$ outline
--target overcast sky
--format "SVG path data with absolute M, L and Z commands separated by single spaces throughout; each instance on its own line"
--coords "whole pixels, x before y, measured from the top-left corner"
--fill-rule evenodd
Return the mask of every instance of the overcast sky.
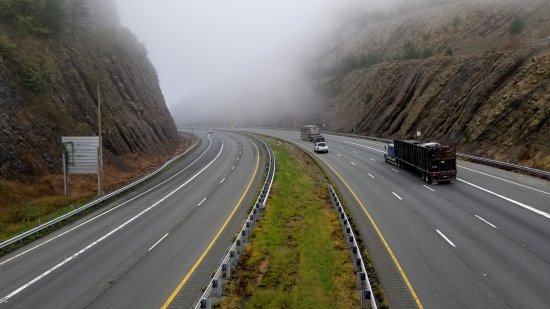
M 157 69 L 165 99 L 175 118 L 184 117 L 186 122 L 189 117 L 206 117 L 216 111 L 222 115 L 250 113 L 271 110 L 278 104 L 287 105 L 302 98 L 307 91 L 302 75 L 303 62 L 311 58 L 317 51 L 316 43 L 335 26 L 335 20 L 344 15 L 344 9 L 367 0 L 232 0 L 116 0 L 122 23 L 133 31 L 146 46 L 151 60 Z

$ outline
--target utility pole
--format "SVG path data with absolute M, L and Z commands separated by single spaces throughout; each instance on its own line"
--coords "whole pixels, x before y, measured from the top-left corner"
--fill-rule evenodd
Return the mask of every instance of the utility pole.
M 101 125 L 102 121 L 101 116 L 101 91 L 100 84 L 106 81 L 97 81 L 97 97 L 98 109 L 97 107 L 98 115 L 98 127 L 99 147 L 98 152 L 99 160 L 98 183 L 98 195 L 103 197 L 103 154 L 102 133 L 102 129 Z

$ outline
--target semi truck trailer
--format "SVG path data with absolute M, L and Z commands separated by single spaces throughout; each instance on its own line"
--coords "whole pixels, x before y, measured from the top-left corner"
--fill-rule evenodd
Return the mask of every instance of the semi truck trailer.
M 454 147 L 442 145 L 434 142 L 424 143 L 417 141 L 395 140 L 385 147 L 386 151 L 384 155 L 385 161 L 401 168 L 408 168 L 416 171 L 421 174 L 421 178 L 425 181 L 432 184 L 443 182 L 452 182 L 456 180 L 457 169 L 456 168 L 456 151 Z
M 320 129 L 318 126 L 314 125 L 303 125 L 301 129 L 301 139 L 313 142 L 313 138 L 317 136 L 320 136 Z

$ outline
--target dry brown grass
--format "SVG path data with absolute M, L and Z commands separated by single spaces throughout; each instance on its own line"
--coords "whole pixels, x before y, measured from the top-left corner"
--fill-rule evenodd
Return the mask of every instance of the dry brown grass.
M 69 197 L 63 197 L 63 175 L 48 174 L 37 178 L 28 183 L 14 181 L 0 180 L 0 239 L 6 239 L 46 221 L 75 207 L 97 194 L 97 179 L 95 175 L 70 175 L 68 179 Z M 190 147 L 194 141 L 190 135 L 181 135 L 181 144 L 176 146 L 166 155 L 145 154 L 139 155 L 133 154 L 117 157 L 110 155 L 106 155 L 104 168 L 105 182 L 104 192 L 111 191 L 154 170 L 176 154 Z

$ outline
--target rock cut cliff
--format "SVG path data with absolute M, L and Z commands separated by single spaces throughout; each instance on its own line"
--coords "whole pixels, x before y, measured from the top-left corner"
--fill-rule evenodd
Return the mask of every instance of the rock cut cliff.
M 312 70 L 313 84 L 322 101 L 311 120 L 326 124 L 328 129 L 391 138 L 411 138 L 417 131 L 421 131 L 423 138 L 457 145 L 461 151 L 542 168 L 550 169 L 550 147 L 547 142 L 550 132 L 550 42 L 549 37 L 550 19 L 545 13 L 550 11 L 550 2 L 540 0 L 504 1 L 448 1 L 440 5 L 413 9 L 376 18 L 367 16 L 357 17 L 355 23 L 343 28 L 331 47 L 320 55 L 316 67 Z
M 113 14 L 114 4 L 108 0 L 94 1 L 25 1 L 32 5 L 18 12 L 14 0 L 0 0 L 0 106 L 0 179 L 29 181 L 35 177 L 52 173 L 61 173 L 61 135 L 97 135 L 97 83 L 101 81 L 102 119 L 102 131 L 107 159 L 121 157 L 130 154 L 153 154 L 162 156 L 177 148 L 180 142 L 174 122 L 166 106 L 159 84 L 156 72 L 149 60 L 145 49 L 127 29 L 123 28 Z M 22 16 L 33 22 L 21 25 Z M 57 19 L 45 18 L 47 11 Z M 59 25 L 51 20 L 63 20 Z M 51 5 L 58 2 L 58 6 Z

